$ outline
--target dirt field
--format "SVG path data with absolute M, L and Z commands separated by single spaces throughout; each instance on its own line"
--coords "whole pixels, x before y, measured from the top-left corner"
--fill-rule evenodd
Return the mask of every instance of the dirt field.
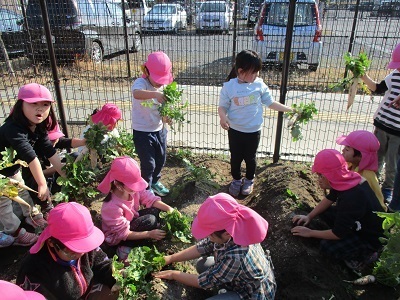
M 238 198 L 239 202 L 252 208 L 262 215 L 269 223 L 269 230 L 263 246 L 270 251 L 274 265 L 278 288 L 276 299 L 338 299 L 342 300 L 351 299 L 400 299 L 400 291 L 376 283 L 361 287 L 355 287 L 342 280 L 353 280 L 358 277 L 343 264 L 339 262 L 332 261 L 320 255 L 318 250 L 319 244 L 317 240 L 291 236 L 291 218 L 295 214 L 308 212 L 315 206 L 323 194 L 317 185 L 314 177 L 311 173 L 309 165 L 289 162 L 280 162 L 276 164 L 269 164 L 265 161 L 260 161 L 257 174 L 254 192 L 250 196 Z M 210 188 L 206 189 L 198 187 L 194 184 L 188 184 L 177 197 L 167 196 L 164 201 L 177 208 L 182 212 L 194 216 L 200 204 L 210 195 L 220 192 L 227 192 L 230 180 L 229 163 L 226 157 L 218 157 L 202 156 L 191 159 L 195 165 L 205 167 L 212 171 L 216 176 L 214 180 L 220 185 L 219 189 Z M 168 281 L 154 280 L 154 286 L 161 299 L 188 299 L 193 300 L 204 299 L 211 294 L 204 291 L 185 287 L 179 284 Z M 19 247 L 0 248 L 0 279 L 15 281 L 20 261 L 27 249 Z M 175 158 L 169 158 L 163 172 L 162 182 L 173 190 L 181 185 L 187 173 L 181 161 Z M 91 208 L 95 222 L 99 225 L 99 213 L 101 206 L 101 199 L 92 203 Z M 164 241 L 162 246 L 170 252 L 175 251 L 179 248 Z M 316 219 L 310 226 L 320 227 L 324 224 Z M 293 196 L 289 195 L 287 191 L 291 191 Z

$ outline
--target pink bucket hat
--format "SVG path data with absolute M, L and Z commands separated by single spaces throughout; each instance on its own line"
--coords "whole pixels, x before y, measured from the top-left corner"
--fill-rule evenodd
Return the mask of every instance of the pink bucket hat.
M 30 83 L 23 86 L 19 89 L 18 95 L 18 99 L 20 99 L 24 101 L 29 103 L 33 103 L 47 101 L 54 102 L 54 101 L 50 92 L 45 86 L 35 83 Z
M 59 204 L 49 212 L 48 225 L 40 235 L 36 243 L 31 248 L 29 253 L 33 254 L 37 253 L 41 248 L 46 240 L 47 240 L 52 236 L 60 241 L 69 249 L 78 253 L 86 253 L 95 249 L 103 243 L 104 239 L 104 234 L 100 229 L 94 226 L 89 210 L 84 206 L 75 202 L 70 202 L 68 203 L 61 203 Z
M 192 234 L 197 239 L 202 239 L 219 230 L 226 230 L 232 237 L 235 243 L 242 246 L 246 246 L 262 242 L 266 237 L 268 229 L 268 222 L 252 209 L 240 204 L 231 196 L 225 193 L 220 193 L 216 195 L 208 197 L 201 206 L 195 219 L 192 224 Z
M 115 180 L 119 181 L 135 192 L 139 192 L 145 190 L 149 184 L 141 177 L 140 169 L 137 162 L 129 156 L 122 156 L 114 159 L 112 163 L 109 171 L 103 180 L 98 186 L 98 190 L 105 194 L 109 193 L 111 188 L 111 183 Z
M 0 280 L 0 290 L 2 294 L 2 298 L 0 299 L 7 300 L 45 300 L 46 298 L 41 294 L 37 292 L 33 291 L 24 291 L 22 288 L 15 284 L 2 280 Z
M 144 65 L 148 70 L 152 79 L 157 83 L 162 85 L 169 84 L 173 81 L 172 70 L 172 65 L 170 59 L 164 52 L 160 51 L 158 52 L 154 52 L 149 55 L 147 60 Z
M 91 116 L 91 118 L 94 124 L 96 124 L 100 123 L 100 122 L 106 126 L 107 126 L 108 130 L 112 130 L 115 126 L 118 121 L 122 119 L 122 114 L 120 109 L 116 105 L 111 103 L 107 103 L 102 107 L 103 108 Z
M 61 130 L 60 129 L 59 124 L 56 124 L 55 128 L 52 130 L 48 132 L 48 137 L 50 141 L 54 141 L 60 138 L 65 136 Z
M 388 65 L 388 69 L 396 69 L 400 68 L 400 44 L 398 44 L 395 48 L 392 53 L 392 58 Z
M 312 173 L 319 173 L 325 176 L 328 180 L 332 188 L 338 191 L 344 191 L 354 187 L 361 182 L 361 176 L 357 173 L 349 170 L 346 162 L 343 156 L 339 151 L 332 149 L 326 149 L 319 152 L 316 156 L 314 160 L 314 164 L 312 167 Z
M 355 149 L 361 152 L 362 156 L 361 160 L 358 167 L 359 171 L 366 170 L 378 171 L 378 159 L 377 152 L 380 148 L 380 144 L 378 140 L 374 134 L 368 131 L 364 130 L 357 130 L 352 132 L 348 135 L 342 135 L 336 139 L 337 144 L 350 147 Z

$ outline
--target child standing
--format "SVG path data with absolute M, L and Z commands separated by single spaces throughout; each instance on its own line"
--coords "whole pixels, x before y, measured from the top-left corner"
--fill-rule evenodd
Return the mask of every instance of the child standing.
M 399 158 L 400 136 L 400 109 L 394 105 L 390 105 L 400 93 L 400 44 L 398 44 L 392 52 L 392 59 L 388 65 L 388 69 L 395 69 L 386 78 L 379 83 L 375 82 L 366 74 L 361 78 L 372 92 L 379 94 L 385 93 L 383 98 L 374 116 L 375 133 L 380 143 L 380 148 L 378 152 L 378 171 L 381 172 L 384 162 L 385 164 L 385 179 L 382 185 L 382 192 L 386 202 L 391 201 L 395 175 L 397 162 Z
M 101 230 L 94 226 L 89 210 L 84 206 L 75 202 L 59 204 L 49 212 L 48 225 L 41 234 L 36 244 L 32 246 L 28 254 L 23 261 L 17 277 L 16 283 L 26 290 L 35 290 L 50 300 L 106 299 L 113 300 L 118 299 L 118 294 L 111 294 L 111 288 L 116 283 L 112 275 L 112 262 L 99 247 L 104 242 L 104 235 Z
M 45 155 L 60 174 L 64 174 L 61 170 L 62 165 L 60 159 L 48 137 L 47 131 L 52 130 L 56 123 L 55 114 L 51 105 L 54 101 L 49 90 L 43 86 L 35 83 L 31 83 L 21 87 L 18 93 L 18 99 L 9 116 L 0 128 L 0 148 L 2 152 L 6 148 L 12 148 L 16 154 L 16 158 L 26 162 L 37 184 L 38 196 L 41 201 L 50 201 L 50 194 L 36 151 L 41 151 Z M 29 246 L 36 242 L 37 236 L 20 227 L 21 222 L 17 216 L 13 213 L 11 200 L 3 196 L 0 199 L 0 221 L 4 228 L 4 233 L 13 237 L 14 241 L 14 245 Z M 29 208 L 21 206 L 25 220 L 29 224 L 35 227 L 41 227 L 47 225 L 42 214 L 38 214 L 30 218 Z M 2 175 L 15 179 L 23 183 L 19 164 L 0 170 Z M 30 203 L 32 203 L 28 192 L 25 190 L 18 193 L 20 197 Z M 3 243 L 3 238 L 0 242 Z
M 292 234 L 298 236 L 321 239 L 320 250 L 325 254 L 339 260 L 343 260 L 349 268 L 360 271 L 370 263 L 377 259 L 377 252 L 383 247 L 379 239 L 383 236 L 382 219 L 375 212 L 383 212 L 381 205 L 366 180 L 357 173 L 349 170 L 343 156 L 339 151 L 332 149 L 326 149 L 319 152 L 315 158 L 312 172 L 317 174 L 319 186 L 323 189 L 329 189 L 329 192 L 308 215 L 295 215 L 292 220 L 296 226 L 291 230 Z M 317 230 L 306 227 L 313 219 L 320 215 L 331 229 L 323 230 Z
M 156 196 L 150 191 L 146 189 L 148 185 L 146 181 L 142 178 L 138 164 L 135 160 L 127 156 L 117 157 L 113 162 L 110 169 L 103 181 L 99 184 L 98 189 L 103 193 L 108 194 L 105 199 L 101 210 L 102 222 L 102 228 L 105 235 L 105 242 L 111 246 L 118 245 L 117 254 L 121 260 L 125 260 L 131 249 L 132 248 L 150 240 L 160 240 L 165 237 L 166 232 L 159 229 L 159 211 L 173 211 L 173 208 L 161 201 L 160 197 Z M 140 209 L 140 206 L 145 206 L 145 209 Z
M 158 272 L 154 276 L 158 278 L 173 280 L 195 287 L 204 289 L 223 288 L 228 291 L 207 299 L 258 299 L 271 300 L 275 298 L 276 284 L 270 254 L 265 252 L 260 244 L 266 237 L 268 229 L 268 222 L 252 209 L 240 204 L 228 194 L 220 193 L 206 199 L 200 208 L 197 215 L 192 224 L 192 234 L 197 239 L 202 239 L 197 244 L 174 254 L 163 257 L 167 265 L 176 262 L 186 261 L 198 258 L 197 267 L 199 275 L 185 273 L 180 271 L 170 270 Z
M 161 170 L 164 165 L 166 160 L 167 130 L 159 113 L 158 108 L 165 100 L 162 90 L 164 85 L 170 84 L 173 80 L 171 71 L 173 67 L 168 56 L 164 53 L 160 51 L 151 53 L 143 66 L 143 76 L 135 80 L 132 86 L 133 103 L 132 106 L 132 124 L 135 148 L 140 160 L 141 173 L 144 179 L 149 185 L 149 189 L 161 196 L 167 195 L 170 191 L 160 182 L 161 174 Z M 141 105 L 146 101 L 146 105 Z
M 263 120 L 263 104 L 269 108 L 277 111 L 288 112 L 293 109 L 278 102 L 274 102 L 268 87 L 258 75 L 262 67 L 262 61 L 256 52 L 249 50 L 243 50 L 236 56 L 235 65 L 228 77 L 229 81 L 224 84 L 220 94 L 220 98 L 218 112 L 220 119 L 220 124 L 223 129 L 228 130 L 229 147 L 231 155 L 230 163 L 233 180 L 230 185 L 229 192 L 232 196 L 236 197 L 241 193 L 246 196 L 252 193 L 256 168 L 256 154 L 260 139 Z M 241 164 L 244 159 L 246 166 L 246 173 L 245 178 L 242 178 L 241 169 Z
M 365 178 L 381 204 L 385 211 L 387 206 L 384 203 L 384 198 L 375 172 L 378 170 L 378 159 L 377 152 L 379 149 L 380 145 L 378 140 L 374 134 L 365 130 L 352 131 L 349 135 L 343 135 L 336 139 L 337 144 L 344 146 L 342 153 L 347 163 L 349 163 L 349 169 L 358 173 Z

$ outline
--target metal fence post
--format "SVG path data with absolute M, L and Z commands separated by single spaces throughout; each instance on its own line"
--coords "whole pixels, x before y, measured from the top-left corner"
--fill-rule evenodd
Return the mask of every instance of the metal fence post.
M 56 60 L 55 56 L 54 49 L 52 42 L 50 27 L 46 4 L 44 0 L 40 0 L 40 3 L 43 20 L 43 24 L 45 32 L 46 41 L 49 55 L 55 91 L 60 118 L 63 132 L 67 138 L 68 136 L 68 130 L 67 125 L 64 108 L 62 98 L 60 86 L 60 81 L 58 75 Z
M 296 4 L 296 0 L 290 0 L 289 6 L 288 17 L 288 21 L 286 29 L 285 46 L 284 58 L 282 72 L 282 76 L 280 90 L 280 95 L 279 102 L 285 105 L 285 101 L 287 92 L 287 88 L 289 73 L 290 62 L 291 56 L 291 47 L 293 31 Z M 273 157 L 273 162 L 275 163 L 279 160 L 280 154 L 280 150 L 282 134 L 283 122 L 283 113 L 279 111 L 278 115 L 276 136 L 275 141 L 275 145 Z

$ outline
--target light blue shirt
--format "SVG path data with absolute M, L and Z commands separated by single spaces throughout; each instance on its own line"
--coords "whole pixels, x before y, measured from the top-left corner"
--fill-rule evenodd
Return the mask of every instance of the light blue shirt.
M 262 79 L 257 77 L 253 83 L 239 83 L 237 78 L 234 78 L 224 84 L 221 90 L 220 97 L 219 106 L 226 109 L 229 122 L 231 128 L 244 133 L 251 133 L 259 131 L 261 129 L 263 122 L 263 104 L 269 107 L 274 101 L 267 85 L 263 81 Z

